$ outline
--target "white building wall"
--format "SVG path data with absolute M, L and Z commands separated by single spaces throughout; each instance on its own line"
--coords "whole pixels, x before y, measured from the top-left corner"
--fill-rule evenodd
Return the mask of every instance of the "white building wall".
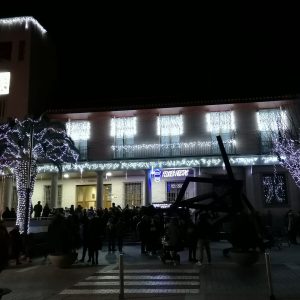
M 32 198 L 32 205 L 34 206 L 39 201 L 41 201 L 42 206 L 46 205 L 45 204 L 44 195 L 44 186 L 51 185 L 51 180 L 37 180 L 35 184 L 33 193 Z

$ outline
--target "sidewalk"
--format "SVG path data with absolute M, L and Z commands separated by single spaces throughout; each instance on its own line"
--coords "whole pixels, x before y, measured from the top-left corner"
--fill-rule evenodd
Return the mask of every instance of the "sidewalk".
M 180 300 L 187 299 L 191 300 L 198 299 L 212 300 L 219 299 L 229 300 L 242 299 L 269 299 L 269 294 L 264 257 L 254 266 L 246 268 L 238 266 L 228 258 L 223 257 L 222 249 L 228 247 L 227 243 L 212 243 L 212 252 L 213 264 L 198 266 L 187 261 L 187 251 L 180 252 L 181 256 L 181 264 L 177 266 L 162 263 L 157 257 L 141 255 L 139 245 L 125 246 L 124 251 L 125 287 L 125 299 L 145 299 L 165 300 L 169 299 Z M 32 263 L 24 263 L 19 266 L 12 266 L 0 273 L 0 287 L 12 289 L 11 293 L 3 297 L 4 300 L 67 299 L 82 299 L 87 296 L 89 300 L 96 299 L 118 299 L 119 286 L 118 275 L 118 253 L 110 253 L 102 251 L 99 257 L 99 266 L 92 266 L 86 263 L 79 263 L 74 265 L 69 269 L 57 269 L 42 258 L 34 259 Z M 285 247 L 281 250 L 274 250 L 271 254 L 271 266 L 275 299 L 300 299 L 300 246 L 291 246 L 291 248 Z M 136 284 L 138 280 L 139 286 L 133 287 L 127 284 Z M 132 293 L 126 293 L 126 289 Z M 134 283 L 129 281 L 134 279 Z

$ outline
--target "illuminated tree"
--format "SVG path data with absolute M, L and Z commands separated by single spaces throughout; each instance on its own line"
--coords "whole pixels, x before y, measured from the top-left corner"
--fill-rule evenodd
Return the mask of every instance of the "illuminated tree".
M 15 119 L 4 124 L 0 125 L 0 169 L 5 170 L 9 170 L 15 174 L 16 178 L 16 182 L 18 199 L 17 218 L 16 224 L 20 226 L 20 232 L 28 233 L 29 229 L 29 219 L 28 214 L 37 173 L 37 167 L 38 163 L 52 162 L 60 169 L 60 165 L 66 162 L 75 163 L 79 156 L 78 152 L 72 140 L 67 134 L 65 129 L 65 125 L 59 122 L 49 121 L 43 118 L 35 119 L 28 118 L 22 121 Z
M 260 126 L 263 127 L 265 126 L 268 133 L 269 133 L 270 139 L 272 143 L 272 149 L 273 153 L 277 156 L 279 163 L 282 167 L 288 170 L 295 182 L 300 189 L 300 151 L 299 134 L 298 130 L 299 126 L 299 122 L 298 118 L 299 114 L 299 109 L 297 105 L 290 105 L 276 110 L 276 109 L 261 111 L 260 114 Z

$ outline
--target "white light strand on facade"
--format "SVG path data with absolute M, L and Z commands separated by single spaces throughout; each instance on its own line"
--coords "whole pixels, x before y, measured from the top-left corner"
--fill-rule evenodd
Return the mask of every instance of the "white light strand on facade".
M 267 109 L 261 110 L 257 112 L 257 118 L 258 130 L 260 131 L 264 131 L 278 133 L 278 130 L 283 130 L 281 129 L 287 128 L 287 112 L 278 108 L 279 109 Z
M 277 175 L 264 175 L 263 178 L 263 187 L 265 203 L 268 205 L 277 204 L 281 204 L 285 203 L 287 198 L 286 195 L 286 187 L 284 179 L 284 175 L 280 175 L 276 174 Z
M 163 115 L 157 117 L 157 134 L 161 136 L 179 136 L 183 134 L 183 116 L 181 115 Z
M 135 136 L 137 132 L 136 119 L 136 117 L 126 117 L 122 118 L 112 118 L 111 121 L 111 127 L 110 134 L 112 137 L 119 138 L 130 138 Z
M 10 80 L 10 72 L 0 72 L 0 95 L 5 95 L 9 94 Z
M 0 26 L 6 25 L 9 26 L 19 25 L 23 26 L 24 24 L 26 30 L 27 28 L 28 30 L 29 25 L 34 25 L 39 31 L 42 35 L 44 35 L 48 32 L 41 25 L 37 20 L 30 16 L 26 16 L 22 17 L 18 17 L 6 18 L 0 19 Z
M 71 137 L 73 141 L 78 141 L 82 140 L 84 141 L 89 140 L 90 136 L 90 130 L 91 126 L 89 121 L 70 121 L 66 123 L 67 134 Z
M 110 148 L 114 151 L 120 151 L 131 152 L 145 150 L 150 150 L 177 149 L 182 148 L 180 149 L 186 148 L 190 149 L 201 148 L 206 148 L 219 145 L 217 141 L 196 141 L 192 142 L 185 143 L 181 142 L 179 143 L 161 144 L 146 144 L 124 145 L 114 145 Z M 234 139 L 231 139 L 224 141 L 224 144 L 231 144 L 235 145 L 235 143 L 236 143 Z
M 62 164 L 62 172 L 103 171 L 110 170 L 112 171 L 117 170 L 136 170 L 160 168 L 189 167 L 222 167 L 223 159 L 220 157 L 202 157 L 200 158 L 181 158 L 153 160 L 143 161 L 139 160 L 135 161 L 125 161 L 103 162 L 89 162 L 70 164 Z M 230 163 L 234 166 L 263 165 L 269 165 L 280 164 L 276 156 L 246 156 L 244 157 L 229 157 Z M 38 173 L 57 172 L 59 171 L 54 165 L 48 164 L 38 165 Z
M 234 115 L 233 111 L 227 111 L 223 112 L 210 112 L 206 114 L 207 130 L 209 132 L 216 134 L 225 133 L 229 133 L 235 130 L 235 124 Z

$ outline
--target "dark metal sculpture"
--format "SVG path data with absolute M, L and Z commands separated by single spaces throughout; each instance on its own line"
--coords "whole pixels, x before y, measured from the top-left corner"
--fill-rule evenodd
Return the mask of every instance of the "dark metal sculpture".
M 221 137 L 217 135 L 217 139 L 227 173 L 227 177 L 225 178 L 186 177 L 186 178 L 176 199 L 171 208 L 175 209 L 179 207 L 193 208 L 198 210 L 198 212 L 210 210 L 215 212 L 222 213 L 220 218 L 218 218 L 217 222 L 227 222 L 231 223 L 231 229 L 227 236 L 229 240 L 235 249 L 239 249 L 240 251 L 253 250 L 257 248 L 263 249 L 261 230 L 258 215 L 243 191 L 243 181 L 235 179 L 231 166 L 222 141 Z M 185 193 L 190 182 L 207 183 L 216 186 L 222 184 L 225 190 L 221 193 L 211 192 L 202 194 L 192 198 L 184 199 Z
M 221 138 L 220 136 L 217 136 L 218 143 L 225 166 L 227 173 L 227 178 L 216 178 L 194 177 L 186 177 L 181 189 L 175 201 L 172 206 L 173 208 L 178 207 L 186 207 L 200 209 L 209 209 L 223 212 L 232 213 L 240 211 L 246 208 L 248 208 L 250 212 L 254 212 L 254 208 L 249 201 L 242 191 L 243 185 L 243 181 L 235 179 L 230 163 Z M 219 195 L 215 192 L 207 193 L 191 198 L 184 200 L 184 195 L 190 182 L 208 183 L 214 186 L 220 184 L 224 185 L 226 189 L 223 194 Z

